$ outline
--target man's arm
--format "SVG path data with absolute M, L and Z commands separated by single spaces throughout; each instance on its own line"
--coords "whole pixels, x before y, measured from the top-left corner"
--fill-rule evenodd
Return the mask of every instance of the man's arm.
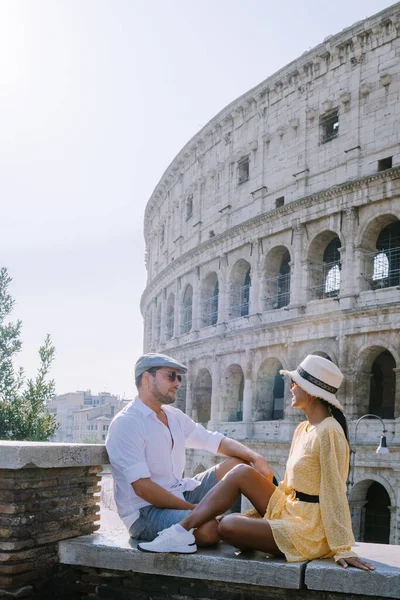
M 273 472 L 268 463 L 263 456 L 255 452 L 238 441 L 227 437 L 222 439 L 218 448 L 218 453 L 231 457 L 235 457 L 240 459 L 251 465 L 255 469 L 272 482 L 273 476 Z
M 154 482 L 149 478 L 141 478 L 131 484 L 136 495 L 153 505 L 159 508 L 179 509 L 188 510 L 192 509 L 196 506 L 176 496 L 161 486 Z

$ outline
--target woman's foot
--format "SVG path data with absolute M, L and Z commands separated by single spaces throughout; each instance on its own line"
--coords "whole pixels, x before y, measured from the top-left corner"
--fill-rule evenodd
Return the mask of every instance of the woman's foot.
M 157 537 L 152 542 L 141 542 L 137 545 L 138 549 L 145 552 L 162 553 L 182 553 L 186 554 L 195 553 L 197 550 L 196 540 L 193 534 L 193 530 L 188 531 L 183 528 L 180 524 L 176 524 L 158 533 Z

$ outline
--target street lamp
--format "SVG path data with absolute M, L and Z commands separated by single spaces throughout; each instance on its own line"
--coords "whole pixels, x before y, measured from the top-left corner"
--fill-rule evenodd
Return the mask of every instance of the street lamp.
M 348 489 L 347 494 L 349 497 L 351 489 L 354 483 L 355 460 L 357 437 L 357 432 L 358 426 L 361 421 L 366 418 L 374 418 L 380 420 L 383 430 L 383 434 L 380 438 L 380 442 L 378 447 L 376 451 L 377 454 L 388 454 L 389 450 L 387 446 L 386 434 L 387 430 L 386 430 L 384 422 L 381 417 L 374 414 L 366 414 L 359 418 L 356 423 L 355 429 L 354 442 L 354 446 L 350 450 L 350 463 L 348 483 Z

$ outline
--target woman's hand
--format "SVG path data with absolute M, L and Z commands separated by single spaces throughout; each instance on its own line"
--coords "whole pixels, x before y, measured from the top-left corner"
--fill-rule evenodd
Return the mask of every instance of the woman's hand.
M 347 566 L 352 566 L 360 569 L 368 571 L 372 571 L 375 570 L 375 566 L 365 561 L 358 557 L 351 557 L 344 559 L 340 559 L 336 562 L 340 565 L 345 568 L 349 567 Z

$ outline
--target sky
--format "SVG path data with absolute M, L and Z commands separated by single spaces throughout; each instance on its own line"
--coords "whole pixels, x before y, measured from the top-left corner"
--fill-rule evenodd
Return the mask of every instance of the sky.
M 44 0 L 0 0 L 0 266 L 7 267 L 13 280 L 11 288 L 16 304 L 12 317 L 23 321 L 23 350 L 16 360 L 32 378 L 38 366 L 38 349 L 48 332 L 57 350 L 51 374 L 55 380 L 57 393 L 79 390 L 106 391 L 130 398 L 134 396 L 133 365 L 142 351 L 143 328 L 139 302 L 147 281 L 144 260 L 143 221 L 145 205 L 164 171 L 186 142 L 227 104 L 329 36 L 393 4 L 382 0 L 337 0 L 329 4 L 316 0 L 287 0 L 281 4 L 271 0 Z

